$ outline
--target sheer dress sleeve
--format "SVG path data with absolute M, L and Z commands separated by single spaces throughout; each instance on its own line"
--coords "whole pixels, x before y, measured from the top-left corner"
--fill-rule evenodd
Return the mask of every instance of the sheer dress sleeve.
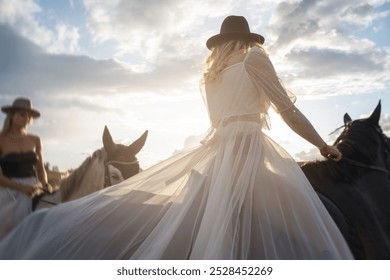
M 253 47 L 249 52 L 244 61 L 245 68 L 254 84 L 259 92 L 263 92 L 269 100 L 274 110 L 279 113 L 293 107 L 296 100 L 295 95 L 287 90 L 284 86 L 282 81 L 278 77 L 274 68 L 270 60 L 265 52 L 261 48 L 257 47 Z
M 260 94 L 263 92 L 270 101 L 275 111 L 279 113 L 283 119 L 292 130 L 318 148 L 322 148 L 326 144 L 312 125 L 304 115 L 293 105 L 296 100 L 296 96 L 285 88 L 282 82 L 278 77 L 272 64 L 266 53 L 260 47 L 253 47 L 245 58 L 245 68 L 254 84 Z

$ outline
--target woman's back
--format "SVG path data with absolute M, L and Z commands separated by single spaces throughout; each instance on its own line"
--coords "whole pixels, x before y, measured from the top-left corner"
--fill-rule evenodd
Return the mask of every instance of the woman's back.
M 230 116 L 266 113 L 269 107 L 269 102 L 263 92 L 254 86 L 250 74 L 246 69 L 246 65 L 252 57 L 249 56 L 253 49 L 250 50 L 248 54 L 239 61 L 228 66 L 221 72 L 219 77 L 215 80 L 205 83 L 205 98 L 209 112 L 211 121 L 214 127 L 217 127 L 220 120 Z

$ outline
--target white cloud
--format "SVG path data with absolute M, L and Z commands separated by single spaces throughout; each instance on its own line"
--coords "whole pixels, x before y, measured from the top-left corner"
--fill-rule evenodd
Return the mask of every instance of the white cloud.
M 281 2 L 278 6 L 273 14 L 269 24 L 270 35 L 274 43 L 273 47 L 277 49 L 284 48 L 290 49 L 294 45 L 303 41 L 309 44 L 314 44 L 323 37 L 333 37 L 334 43 L 327 46 L 337 45 L 339 41 L 346 41 L 353 39 L 352 34 L 359 30 L 367 28 L 371 26 L 374 20 L 388 15 L 388 12 L 379 12 L 374 9 L 385 1 L 342 0 L 336 2 L 332 1 L 303 0 L 296 2 Z M 327 47 L 324 43 L 322 47 Z M 356 43 L 356 38 L 353 42 Z
M 0 91 L 10 93 L 28 92 L 33 93 L 43 92 L 56 94 L 68 91 L 79 90 L 82 97 L 83 88 L 101 94 L 114 94 L 124 92 L 161 92 L 168 91 L 172 88 L 176 90 L 187 88 L 186 84 L 172 84 L 171 80 L 173 76 L 180 81 L 184 81 L 190 78 L 197 71 L 190 68 L 192 61 L 183 61 L 174 60 L 166 61 L 155 70 L 148 73 L 137 73 L 127 69 L 115 60 L 96 60 L 87 56 L 60 54 L 47 54 L 43 49 L 26 39 L 16 34 L 11 27 L 0 24 L 0 36 L 2 40 L 2 51 L 0 55 L 0 74 Z
M 26 22 L 34 23 L 34 19 L 33 14 L 37 13 L 42 11 L 39 5 L 38 5 L 33 1 L 28 0 L 10 1 L 4 0 L 0 0 L 0 22 L 5 23 L 9 23 L 15 25 L 22 26 L 26 28 Z
M 380 120 L 380 124 L 384 133 L 387 135 L 390 135 L 390 115 L 387 113 L 386 113 L 382 115 Z M 390 142 L 390 139 L 389 140 Z
M 193 41 L 194 38 L 198 39 L 205 32 L 204 28 L 205 18 L 223 16 L 231 10 L 235 2 L 230 0 L 226 1 L 219 0 L 210 2 L 191 0 L 177 1 L 173 0 L 125 1 L 93 1 L 88 0 L 84 1 L 88 14 L 88 27 L 97 42 L 101 42 L 107 40 L 115 40 L 119 43 L 117 55 L 120 56 L 129 53 L 137 53 L 149 63 L 153 63 L 167 53 L 172 53 L 179 57 L 187 57 L 193 53 L 198 54 L 199 45 L 203 45 L 203 41 L 199 42 Z M 192 47 L 192 52 L 187 51 Z
M 0 0 L 0 23 L 12 26 L 21 35 L 30 40 L 50 53 L 73 53 L 79 49 L 78 43 L 80 35 L 77 28 L 66 24 L 57 19 L 58 23 L 54 26 L 44 26 L 37 20 L 37 16 L 43 13 L 42 9 L 35 1 L 29 0 L 18 0 L 14 1 Z
M 55 30 L 52 35 L 52 41 L 47 47 L 47 51 L 51 53 L 68 53 L 73 54 L 79 52 L 80 48 L 79 43 L 80 36 L 78 28 L 69 26 L 63 23 L 60 23 L 55 26 Z
M 269 23 L 268 28 L 270 37 L 269 48 L 271 56 L 276 58 L 274 62 L 279 73 L 291 89 L 298 94 L 358 94 L 364 92 L 371 92 L 384 89 L 390 78 L 390 54 L 389 50 L 377 45 L 369 39 L 355 36 L 357 31 L 372 27 L 374 21 L 389 14 L 385 12 L 378 12 L 375 8 L 384 3 L 384 1 L 354 1 L 344 0 L 336 2 L 326 1 L 304 0 L 297 2 L 280 2 Z

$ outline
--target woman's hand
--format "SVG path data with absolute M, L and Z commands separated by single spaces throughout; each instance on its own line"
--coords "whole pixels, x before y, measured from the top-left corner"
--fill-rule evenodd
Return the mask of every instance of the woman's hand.
M 44 191 L 50 194 L 54 193 L 55 191 L 55 189 L 50 185 L 52 184 L 47 183 L 45 185 L 44 183 L 43 189 Z
M 42 187 L 41 183 L 38 183 L 34 185 L 25 185 L 21 184 L 19 187 L 19 190 L 28 196 L 33 197 L 40 195 L 44 192 Z
M 320 150 L 319 148 L 321 155 L 322 155 L 327 158 L 330 159 L 337 161 L 341 160 L 342 156 L 341 152 L 340 152 L 336 146 L 330 146 L 326 144 Z

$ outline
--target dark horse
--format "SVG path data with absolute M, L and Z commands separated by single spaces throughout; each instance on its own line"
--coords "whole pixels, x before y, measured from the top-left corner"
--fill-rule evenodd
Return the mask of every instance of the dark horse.
M 353 121 L 348 114 L 344 114 L 344 130 L 338 138 L 335 143 L 344 156 L 338 163 L 331 160 L 309 162 L 304 163 L 301 167 L 314 188 L 317 192 L 342 232 L 356 259 L 390 259 L 390 146 L 390 140 L 382 131 L 379 122 L 381 111 L 380 101 L 370 117 Z
M 136 157 L 137 153 L 141 150 L 145 143 L 147 137 L 148 131 L 146 131 L 136 140 L 132 144 L 128 145 L 119 144 L 114 142 L 107 127 L 105 126 L 102 139 L 103 141 L 103 148 L 97 150 L 90 156 L 76 169 L 67 177 L 60 181 L 59 189 L 56 193 L 49 195 L 44 195 L 35 199 L 33 203 L 33 209 L 45 208 L 81 197 L 115 184 L 127 179 L 138 173 L 142 170 Z

